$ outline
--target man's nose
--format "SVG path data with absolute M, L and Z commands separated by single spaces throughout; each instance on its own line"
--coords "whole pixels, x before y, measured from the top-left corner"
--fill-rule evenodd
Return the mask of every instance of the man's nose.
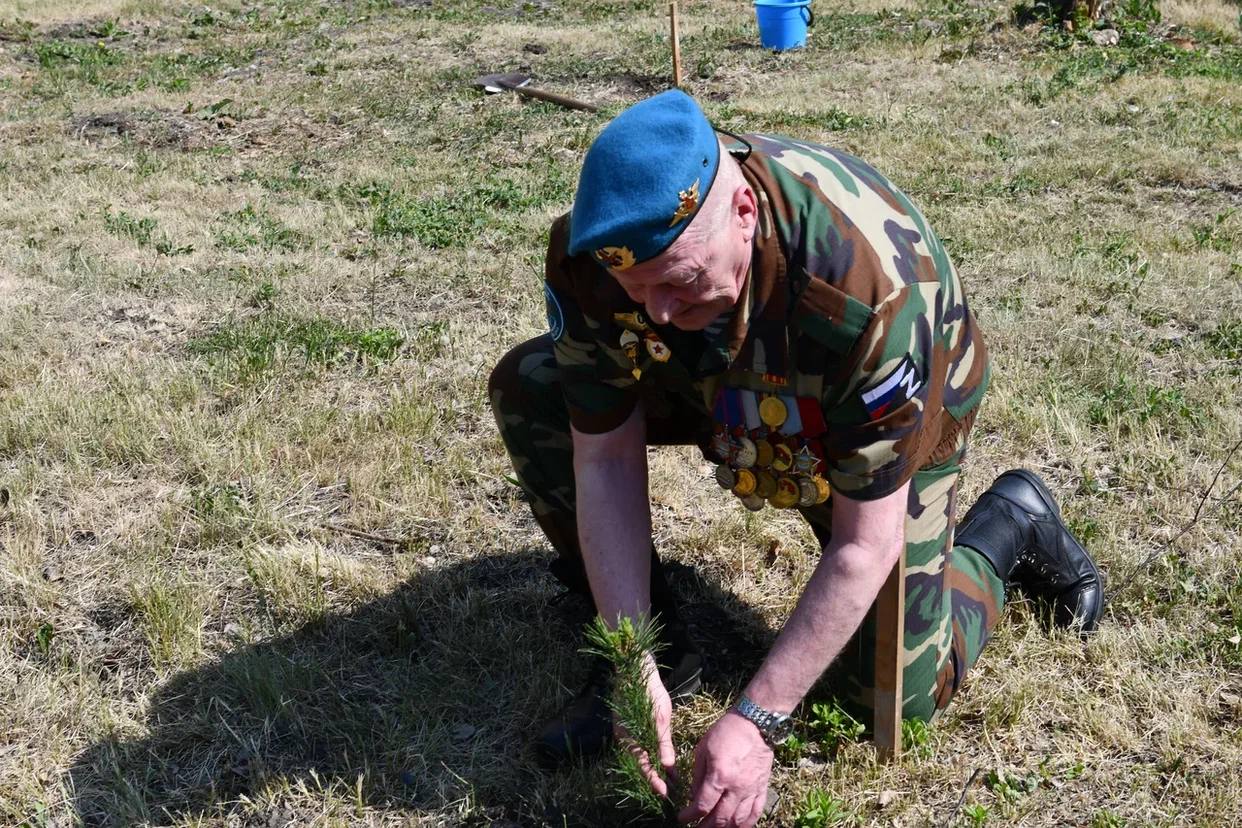
M 671 319 L 673 304 L 670 294 L 666 291 L 658 289 L 648 289 L 645 304 L 649 317 L 657 324 L 663 325 L 668 324 Z

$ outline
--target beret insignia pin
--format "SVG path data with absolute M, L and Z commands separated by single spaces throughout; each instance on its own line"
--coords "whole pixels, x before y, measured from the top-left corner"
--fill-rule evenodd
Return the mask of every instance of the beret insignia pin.
M 622 246 L 618 247 L 606 246 L 596 250 L 594 254 L 598 261 L 606 267 L 618 270 L 623 270 L 627 269 L 635 264 L 635 258 L 633 253 L 628 247 Z
M 692 214 L 698 206 L 700 180 L 696 179 L 688 189 L 678 192 L 679 204 L 668 226 L 672 227 Z

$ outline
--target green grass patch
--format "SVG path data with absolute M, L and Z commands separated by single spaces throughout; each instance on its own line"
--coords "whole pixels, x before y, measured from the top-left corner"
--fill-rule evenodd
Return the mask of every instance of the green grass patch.
M 225 215 L 216 232 L 217 247 L 238 251 L 260 250 L 282 252 L 292 252 L 307 244 L 309 240 L 300 233 L 286 226 L 268 214 L 248 204 L 240 210 Z
M 1223 322 L 1204 336 L 1204 340 L 1212 354 L 1226 360 L 1242 363 L 1242 318 L 1235 318 Z
M 1087 408 L 1087 420 L 1091 425 L 1099 427 L 1116 427 L 1127 433 L 1149 421 L 1157 421 L 1165 428 L 1176 433 L 1186 433 L 1202 421 L 1201 412 L 1189 402 L 1181 388 L 1158 386 L 1120 372 L 1108 384 L 1098 390 L 1096 399 Z
M 300 318 L 277 313 L 266 313 L 246 320 L 230 320 L 209 334 L 191 341 L 189 346 L 191 353 L 204 357 L 210 366 L 244 384 L 254 382 L 283 367 L 309 370 L 343 364 L 352 364 L 370 368 L 395 359 L 405 340 L 396 329 L 389 327 L 358 327 L 320 317 Z
M 1242 81 L 1242 47 L 1230 44 L 1203 48 L 1184 49 L 1170 42 L 1141 33 L 1123 34 L 1118 46 L 1110 48 L 1094 47 L 1080 47 L 1061 60 L 1047 82 L 1032 84 L 1028 96 L 1032 103 L 1041 104 L 1053 99 L 1068 91 L 1089 91 L 1101 85 L 1115 82 L 1127 75 L 1163 74 L 1172 77 L 1197 77 L 1228 81 Z
M 795 112 L 783 109 L 767 112 L 755 112 L 742 110 L 726 112 L 726 117 L 739 116 L 748 124 L 753 124 L 752 131 L 756 132 L 806 129 L 807 128 L 830 131 L 841 131 L 865 129 L 877 126 L 878 122 L 874 119 L 866 116 L 853 114 L 834 106 L 829 106 L 825 109 L 807 112 Z
M 65 94 L 74 87 L 89 86 L 115 98 L 151 88 L 167 91 L 187 91 L 196 79 L 221 71 L 230 66 L 243 66 L 255 59 L 253 48 L 219 44 L 206 44 L 199 50 L 162 51 L 151 47 L 157 43 L 138 40 L 118 29 L 104 39 L 92 41 L 57 39 L 34 43 L 29 52 L 42 71 L 34 92 L 43 97 L 55 97 Z
M 148 217 L 138 218 L 124 211 L 113 213 L 106 207 L 103 213 L 104 227 L 114 235 L 135 241 L 139 247 L 155 249 L 161 255 L 171 256 L 188 254 L 194 251 L 193 245 L 178 245 L 162 233 L 157 234 L 158 223 L 155 219 Z
M 148 644 L 150 655 L 157 668 L 166 669 L 178 667 L 194 659 L 201 650 L 201 635 L 204 612 L 200 591 L 192 585 L 183 582 L 171 583 L 153 581 L 146 584 L 131 587 L 130 602 Z
M 507 179 L 497 179 L 475 185 L 455 194 L 430 198 L 407 195 L 382 184 L 367 184 L 355 190 L 355 196 L 373 209 L 371 231 L 378 238 L 407 237 L 416 239 L 423 245 L 434 249 L 464 247 L 490 227 L 509 224 L 512 213 L 540 206 L 564 195 L 565 180 L 550 187 L 544 186 L 532 190 Z

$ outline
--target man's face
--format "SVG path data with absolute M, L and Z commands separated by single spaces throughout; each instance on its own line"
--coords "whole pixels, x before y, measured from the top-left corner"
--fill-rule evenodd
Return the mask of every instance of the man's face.
M 632 299 L 644 305 L 649 318 L 656 324 L 671 324 L 683 330 L 700 330 L 737 303 L 750 265 L 750 236 L 746 224 L 732 210 L 724 227 L 717 233 L 701 234 L 688 227 L 687 237 L 680 239 L 666 253 L 622 271 L 609 271 Z

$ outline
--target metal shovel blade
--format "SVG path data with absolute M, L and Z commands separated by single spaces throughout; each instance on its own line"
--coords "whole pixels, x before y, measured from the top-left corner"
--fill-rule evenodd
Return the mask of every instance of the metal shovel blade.
M 485 75 L 475 79 L 473 85 L 488 93 L 497 93 L 508 90 L 515 90 L 527 86 L 531 80 L 530 76 L 520 73 L 514 72 Z

